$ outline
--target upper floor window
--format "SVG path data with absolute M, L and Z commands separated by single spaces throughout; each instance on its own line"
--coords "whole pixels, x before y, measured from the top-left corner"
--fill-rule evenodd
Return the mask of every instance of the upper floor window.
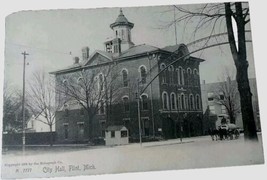
M 169 78 L 170 84 L 172 84 L 174 79 L 174 68 L 172 64 L 171 67 L 170 65 L 168 69 L 169 71 Z
M 146 81 L 147 74 L 145 66 L 141 66 L 140 69 L 141 81 L 143 85 L 144 83 L 145 85 Z
M 176 105 L 176 97 L 175 93 L 171 93 L 171 109 L 174 110 L 175 110 L 177 106 Z
M 129 104 L 129 98 L 126 96 L 124 97 L 123 98 L 124 112 L 129 112 L 130 109 Z
M 103 74 L 99 74 L 99 78 L 98 76 L 99 80 L 99 90 L 102 91 L 104 90 L 104 79 Z
M 183 110 L 186 109 L 186 105 L 185 96 L 184 94 L 181 94 L 181 107 Z
M 141 96 L 142 102 L 142 109 L 144 110 L 148 110 L 148 96 L 147 95 L 143 95 Z
M 168 97 L 168 96 L 167 92 L 163 92 L 162 97 L 163 109 L 165 110 L 169 109 L 168 102 L 169 102 Z
M 189 96 L 189 105 L 191 110 L 195 109 L 194 108 L 194 98 L 192 94 Z
M 178 70 L 179 74 L 178 76 L 179 78 L 180 85 L 184 85 L 184 71 L 182 67 L 179 67 L 179 72 Z
M 197 93 L 196 98 L 196 109 L 199 110 L 201 109 L 200 102 L 200 97 Z
M 165 70 L 166 66 L 164 63 L 161 63 L 160 66 L 160 70 L 162 71 L 163 69 L 164 71 L 160 73 L 162 74 L 162 83 L 166 83 L 167 82 L 166 78 L 167 80 L 166 69 Z
M 101 101 L 100 103 L 99 114 L 105 114 L 105 106 L 104 101 Z
M 125 70 L 122 70 L 122 75 L 123 83 L 123 87 L 128 87 L 128 74 L 127 70 L 123 69 Z

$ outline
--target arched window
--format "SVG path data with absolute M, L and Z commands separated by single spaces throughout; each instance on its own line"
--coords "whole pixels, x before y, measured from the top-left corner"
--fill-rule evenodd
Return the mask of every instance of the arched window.
M 200 97 L 197 93 L 196 98 L 196 109 L 199 110 L 200 110 Z
M 174 76 L 174 68 L 172 64 L 171 67 L 170 65 L 168 69 L 169 71 L 169 76 L 170 84 L 173 84 Z
M 99 84 L 99 90 L 102 91 L 104 90 L 104 81 L 103 74 L 99 74 L 98 79 L 99 77 L 99 82 L 98 80 Z
M 146 78 L 147 74 L 145 66 L 141 66 L 140 69 L 141 80 L 142 84 L 145 84 L 146 82 Z
M 184 85 L 184 71 L 182 67 L 179 67 L 179 74 L 180 72 L 179 76 L 180 80 L 180 85 Z
M 105 114 L 105 106 L 104 101 L 101 101 L 100 103 L 99 114 Z
M 162 97 L 163 108 L 164 110 L 168 110 L 169 108 L 168 104 L 169 100 L 168 101 L 168 96 L 167 92 L 163 92 Z
M 171 110 L 175 110 L 177 106 L 176 103 L 176 97 L 175 93 L 171 93 L 171 99 L 170 97 L 171 101 Z
M 187 68 L 187 72 L 189 76 L 190 74 L 191 76 L 192 72 L 191 68 Z
M 123 69 L 125 70 L 122 70 L 122 75 L 123 83 L 123 87 L 128 87 L 128 74 L 127 70 Z
M 198 75 L 198 70 L 196 69 L 194 69 L 193 73 L 194 75 Z
M 178 98 L 177 104 L 177 108 L 180 109 L 181 109 L 181 96 L 180 95 L 176 96 L 178 97 L 177 100 Z
M 124 98 L 123 96 L 123 100 L 124 112 L 129 112 L 130 109 L 129 104 L 129 99 L 126 95 Z
M 148 96 L 147 95 L 143 95 L 141 96 L 142 104 L 142 110 L 148 110 Z
M 160 69 L 162 71 L 163 69 L 164 71 L 161 73 L 162 74 L 162 83 L 166 83 L 167 81 L 166 79 L 167 79 L 166 69 L 165 68 L 166 68 L 166 65 L 164 63 L 161 63 L 161 65 L 160 65 Z M 165 69 L 165 70 L 164 69 Z
M 185 110 L 186 107 L 185 96 L 184 94 L 181 94 L 181 109 L 184 110 Z
M 194 98 L 192 94 L 190 94 L 189 99 L 189 104 L 190 110 L 193 110 L 194 108 Z

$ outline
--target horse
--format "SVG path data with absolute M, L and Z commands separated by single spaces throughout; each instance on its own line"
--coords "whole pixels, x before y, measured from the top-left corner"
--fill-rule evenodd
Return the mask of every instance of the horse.
M 211 129 L 211 128 L 208 130 L 210 137 L 211 135 L 212 141 L 216 140 L 217 142 L 219 135 L 219 130 L 215 129 Z

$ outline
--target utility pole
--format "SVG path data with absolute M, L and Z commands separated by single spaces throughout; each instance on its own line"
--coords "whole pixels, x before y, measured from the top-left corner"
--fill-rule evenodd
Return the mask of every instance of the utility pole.
M 175 36 L 176 44 L 174 45 L 177 45 L 177 35 L 176 22 L 176 17 L 175 10 L 176 8 L 174 4 L 173 8 L 174 6 L 174 24 Z
M 25 139 L 26 141 L 25 136 L 25 68 L 26 60 L 26 56 L 30 54 L 26 53 L 26 51 L 22 52 L 24 53 L 20 53 L 23 55 L 23 90 L 22 105 L 22 119 L 23 117 L 22 124 L 22 131 L 23 129 L 22 136 L 22 150 L 24 154 L 25 151 Z

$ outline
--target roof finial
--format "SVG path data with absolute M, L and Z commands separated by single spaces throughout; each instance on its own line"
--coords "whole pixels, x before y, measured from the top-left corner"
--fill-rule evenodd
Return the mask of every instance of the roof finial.
M 120 14 L 123 15 L 123 12 L 121 7 L 120 10 Z

